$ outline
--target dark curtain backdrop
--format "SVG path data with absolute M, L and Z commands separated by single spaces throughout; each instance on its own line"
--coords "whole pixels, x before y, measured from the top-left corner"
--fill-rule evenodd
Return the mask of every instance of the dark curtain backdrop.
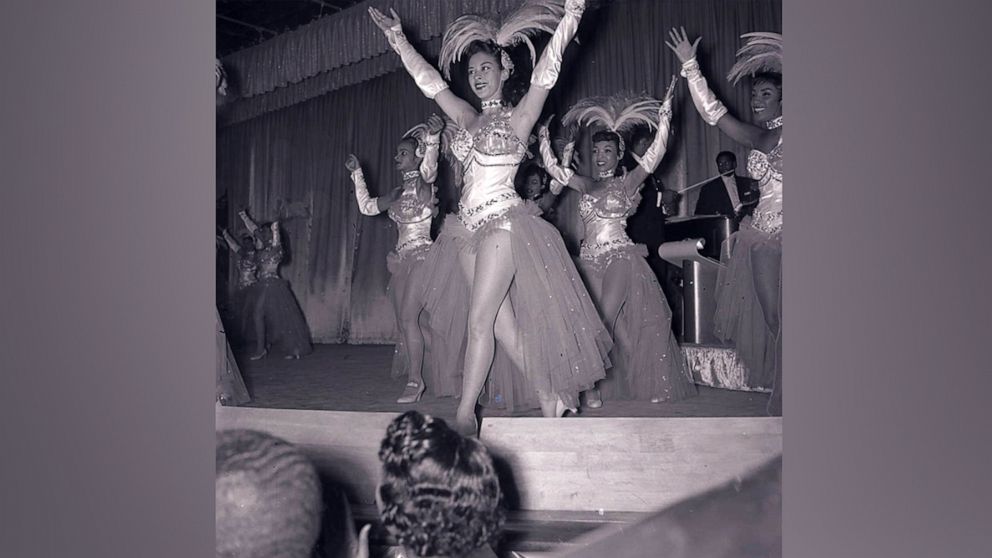
M 244 207 L 259 221 L 281 220 L 290 253 L 281 274 L 290 281 L 317 342 L 388 343 L 395 338 L 395 319 L 384 289 L 388 281 L 385 259 L 396 240 L 395 228 L 386 216 L 368 217 L 359 214 L 344 159 L 353 151 L 360 159 L 372 193 L 396 186 L 398 178 L 391 159 L 399 135 L 439 109 L 419 92 L 402 69 L 219 128 L 217 146 L 218 198 L 226 201 L 226 221 L 217 224 L 236 233 L 243 230 L 235 214 Z M 781 31 L 781 0 L 631 0 L 611 2 L 586 14 L 579 32 L 580 45 L 571 46 L 561 78 L 548 103 L 547 112 L 561 116 L 579 98 L 625 90 L 644 91 L 659 97 L 678 67 L 675 57 L 663 44 L 672 25 L 684 25 L 690 36 L 702 35 L 699 60 L 712 86 L 734 115 L 746 115 L 750 92 L 744 87 L 733 88 L 723 79 L 733 62 L 741 34 L 753 31 Z M 742 163 L 747 154 L 697 116 L 683 83 L 677 90 L 672 141 L 659 173 L 669 188 L 679 188 L 714 174 L 716 153 L 725 149 L 737 152 Z M 573 242 L 581 232 L 574 211 L 576 196 L 568 194 L 562 202 L 566 215 L 563 234 Z M 449 211 L 455 202 L 446 168 L 440 184 L 444 211 Z M 220 291 L 230 293 L 234 283 L 232 265 L 226 288 Z M 436 38 L 422 51 L 431 56 Z

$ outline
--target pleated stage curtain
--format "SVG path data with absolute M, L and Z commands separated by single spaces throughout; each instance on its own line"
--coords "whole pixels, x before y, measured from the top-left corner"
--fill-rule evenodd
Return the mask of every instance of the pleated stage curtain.
M 237 54 L 241 73 L 251 69 L 254 95 L 221 108 L 217 142 L 217 197 L 225 199 L 226 215 L 218 215 L 218 225 L 237 233 L 243 230 L 235 214 L 245 208 L 260 222 L 281 220 L 289 254 L 281 273 L 292 285 L 316 342 L 391 343 L 396 336 L 394 313 L 384 291 L 389 278 L 385 261 L 396 240 L 395 227 L 386 216 L 368 217 L 359 214 L 344 161 L 350 152 L 358 155 L 373 195 L 399 183 L 391 156 L 402 133 L 439 109 L 418 91 L 386 44 L 356 39 L 353 53 L 323 56 L 316 47 L 300 48 L 302 37 L 288 37 L 283 55 L 268 42 Z M 734 60 L 741 34 L 753 31 L 782 31 L 781 0 L 629 0 L 604 3 L 604 7 L 587 13 L 579 30 L 579 44 L 570 47 L 560 81 L 548 101 L 547 111 L 562 116 L 571 104 L 584 96 L 609 94 L 623 90 L 642 91 L 658 96 L 678 69 L 675 56 L 664 45 L 669 27 L 683 25 L 691 37 L 701 35 L 700 62 L 711 86 L 734 114 L 746 116 L 750 92 L 744 87 L 733 88 L 723 79 Z M 743 163 L 747 153 L 697 116 L 684 85 L 678 87 L 672 140 L 659 172 L 668 188 L 680 188 L 715 173 L 715 155 L 722 150 L 735 151 Z M 418 23 L 417 46 L 429 57 L 436 54 L 437 34 L 472 1 L 419 2 L 434 7 L 418 17 L 435 17 Z M 574 209 L 578 196 L 568 195 L 563 200 L 562 232 L 569 244 L 576 245 L 582 229 Z M 391 66 L 387 73 L 347 86 L 361 63 Z M 359 5 L 351 21 L 351 33 L 379 33 Z M 457 200 L 445 170 L 440 183 L 443 212 L 452 210 Z M 219 280 L 228 284 L 218 292 L 231 294 L 234 283 L 234 265 Z M 395 1 L 404 19 L 419 3 Z M 352 42 L 327 42 L 321 48 L 352 49 Z M 296 74 L 285 68 L 298 56 Z M 516 2 L 496 2 L 502 10 Z M 379 54 L 362 53 L 362 49 L 379 49 Z M 321 71 L 323 65 L 346 64 Z

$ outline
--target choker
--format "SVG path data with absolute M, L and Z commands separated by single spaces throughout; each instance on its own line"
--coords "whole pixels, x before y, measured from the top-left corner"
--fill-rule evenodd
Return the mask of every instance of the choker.
M 492 100 L 482 101 L 481 107 L 484 112 L 488 110 L 499 109 L 503 108 L 503 103 L 502 99 L 490 99 Z
M 605 171 L 600 171 L 598 174 L 598 178 L 603 179 L 613 178 L 615 175 L 615 169 L 611 169 L 613 170 Z
M 403 181 L 408 181 L 420 177 L 420 170 L 412 170 L 410 171 L 405 171 L 402 176 Z
M 782 127 L 783 123 L 783 117 L 781 114 L 780 116 L 772 120 L 765 122 L 764 125 L 769 130 L 777 128 Z

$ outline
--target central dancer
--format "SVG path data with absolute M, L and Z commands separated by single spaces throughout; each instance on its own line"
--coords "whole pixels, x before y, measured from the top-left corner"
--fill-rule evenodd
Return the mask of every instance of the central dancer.
M 585 7 L 584 0 L 550 1 L 527 1 L 499 26 L 478 16 L 463 16 L 451 24 L 444 35 L 439 63 L 447 76 L 451 65 L 467 57 L 469 86 L 481 102 L 481 114 L 468 102 L 456 96 L 439 73 L 408 43 L 395 10 L 388 17 L 373 7 L 368 10 L 422 92 L 436 103 L 459 128 L 450 147 L 464 174 L 457 226 L 464 229 L 465 249 L 461 251 L 463 268 L 472 287 L 462 394 L 455 420 L 460 433 L 478 434 L 477 405 L 493 361 L 497 339 L 537 393 L 543 416 L 554 417 L 578 406 L 578 395 L 604 376 L 612 343 L 556 229 L 537 215 L 515 191 L 513 179 L 526 153 L 527 140 L 559 75 L 564 49 L 574 36 Z M 534 53 L 529 36 L 552 28 L 558 24 L 533 73 L 530 86 L 516 107 L 506 102 L 502 91 L 514 68 L 506 49 L 523 42 Z

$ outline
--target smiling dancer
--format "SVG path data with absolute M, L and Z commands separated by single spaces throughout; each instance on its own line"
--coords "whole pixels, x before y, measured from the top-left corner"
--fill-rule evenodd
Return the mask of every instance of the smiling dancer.
M 656 277 L 645 259 L 647 252 L 646 246 L 634 244 L 625 232 L 627 218 L 636 211 L 645 179 L 653 173 L 665 154 L 671 116 L 671 86 L 663 103 L 644 97 L 621 96 L 591 98 L 578 102 L 564 117 L 563 124 L 568 127 L 579 125 L 603 128 L 593 135 L 592 161 L 597 173 L 596 177 L 581 176 L 558 163 L 552 150 L 547 125 L 540 129 L 541 153 L 545 167 L 555 179 L 558 188 L 566 185 L 580 192 L 579 213 L 585 226 L 585 235 L 580 248 L 580 269 L 604 321 L 616 344 L 610 356 L 614 365 L 600 386 L 607 399 L 645 399 L 655 403 L 678 400 L 696 394 L 684 356 L 671 331 L 672 315 Z M 658 129 L 651 145 L 630 172 L 618 173 L 625 149 L 624 136 L 639 124 Z M 586 391 L 586 403 L 591 409 L 602 406 L 599 389 Z
M 564 3 L 547 0 L 526 2 L 499 26 L 478 16 L 463 16 L 451 24 L 444 35 L 439 65 L 447 74 L 450 65 L 467 57 L 469 84 L 482 106 L 482 113 L 453 93 L 442 77 L 407 41 L 395 10 L 389 18 L 372 7 L 369 12 L 424 94 L 435 101 L 459 128 L 451 148 L 464 170 L 459 219 L 467 246 L 461 253 L 466 276 L 472 287 L 462 394 L 455 420 L 460 433 L 477 434 L 476 406 L 492 364 L 497 339 L 533 385 L 545 416 L 561 416 L 567 408 L 577 408 L 579 394 L 604 376 L 611 342 L 557 231 L 525 205 L 514 189 L 513 179 L 526 153 L 526 143 L 561 69 L 562 53 L 576 32 L 585 5 L 583 0 L 568 0 Z M 517 105 L 512 107 L 503 96 L 503 87 L 514 69 L 505 49 L 523 42 L 534 52 L 529 36 L 555 25 L 554 33 L 533 72 L 530 87 Z
M 390 273 L 390 279 L 387 289 L 393 304 L 401 337 L 394 356 L 393 377 L 405 374 L 408 380 L 404 393 L 398 398 L 397 403 L 414 403 L 420 400 L 427 386 L 423 376 L 425 356 L 425 334 L 419 321 L 425 306 L 425 292 L 431 279 L 430 272 L 424 261 L 433 244 L 430 233 L 432 219 L 437 213 L 436 185 L 441 134 L 446 123 L 435 114 L 424 124 L 418 125 L 403 135 L 397 146 L 394 160 L 403 180 L 401 186 L 379 197 L 370 197 L 359 161 L 355 155 L 349 155 L 345 166 L 351 173 L 360 212 L 370 217 L 386 211 L 399 230 L 395 249 L 387 257 L 387 267 Z M 439 377 L 453 364 L 441 357 L 429 368 L 433 374 L 432 391 L 438 395 L 454 395 L 439 384 L 449 384 Z M 431 352 L 436 354 L 441 347 L 431 346 Z
M 751 149 L 747 164 L 748 173 L 759 183 L 760 197 L 752 219 L 742 222 L 740 230 L 728 239 L 724 268 L 721 272 L 717 288 L 716 333 L 724 340 L 733 342 L 749 373 L 749 384 L 774 388 L 768 409 L 771 414 L 781 414 L 781 278 L 783 186 L 782 124 L 782 36 L 774 33 L 752 33 L 741 36 L 748 41 L 739 52 L 737 62 L 728 74 L 728 80 L 736 84 L 745 76 L 751 76 L 751 106 L 753 123 L 746 123 L 731 115 L 710 89 L 696 59 L 696 50 L 701 37 L 691 44 L 684 29 L 671 29 L 669 45 L 682 64 L 682 73 L 687 78 L 694 105 L 707 124 L 715 126 L 737 142 Z

